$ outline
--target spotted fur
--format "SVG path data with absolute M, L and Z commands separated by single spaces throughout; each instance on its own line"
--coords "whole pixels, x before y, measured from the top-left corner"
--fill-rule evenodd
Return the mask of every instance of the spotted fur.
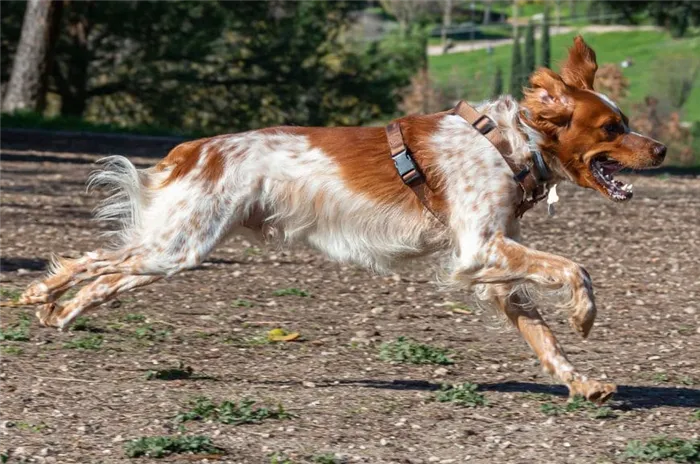
M 80 314 L 121 293 L 199 265 L 228 234 L 246 230 L 281 243 L 307 243 L 331 259 L 381 272 L 395 270 L 407 261 L 423 255 L 443 255 L 445 283 L 464 289 L 483 301 L 493 303 L 520 332 L 538 356 L 545 370 L 569 386 L 571 393 L 602 401 L 614 392 L 615 386 L 589 380 L 572 367 L 536 308 L 533 290 L 562 294 L 573 328 L 585 338 L 593 327 L 596 311 L 591 278 L 582 267 L 566 258 L 528 248 L 519 242 L 519 225 L 516 210 L 520 189 L 502 155 L 462 117 L 448 112 L 399 119 L 405 143 L 425 173 L 435 207 L 447 221 L 442 225 L 401 181 L 394 168 L 383 128 L 319 128 L 279 127 L 182 143 L 156 166 L 139 171 L 124 157 L 111 157 L 91 179 L 91 185 L 107 185 L 113 193 L 95 213 L 98 219 L 116 221 L 117 242 L 73 260 L 58 260 L 49 278 L 26 289 L 21 302 L 44 305 L 38 314 L 43 324 L 64 328 Z M 512 147 L 512 158 L 516 165 L 528 165 L 533 148 L 541 149 L 553 174 L 552 184 L 567 179 L 592 189 L 589 168 L 591 154 L 605 150 L 635 166 L 658 164 L 659 143 L 628 131 L 613 138 L 590 129 L 591 125 L 623 116 L 619 109 L 592 91 L 596 55 L 578 37 L 561 76 L 544 69 L 534 74 L 522 106 L 508 96 L 480 105 L 478 110 L 491 117 Z M 67 289 L 94 279 L 62 307 L 55 302 Z

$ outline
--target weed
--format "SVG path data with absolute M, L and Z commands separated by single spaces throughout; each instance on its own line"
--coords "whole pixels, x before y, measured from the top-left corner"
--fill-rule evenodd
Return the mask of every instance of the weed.
M 23 353 L 23 350 L 16 346 L 8 345 L 2 347 L 2 351 L 4 354 L 15 355 L 19 355 Z
M 700 421 L 700 409 L 696 409 L 692 414 L 691 419 L 691 421 Z
M 170 331 L 166 330 L 157 330 L 153 328 L 150 324 L 146 324 L 140 327 L 139 327 L 134 330 L 134 336 L 138 339 L 143 339 L 151 341 L 163 341 L 170 336 Z
M 71 330 L 74 331 L 99 332 L 98 333 L 103 331 L 103 330 L 95 326 L 88 317 L 81 316 L 76 318 L 75 322 L 71 326 Z
M 0 288 L 0 298 L 7 299 L 11 300 L 13 302 L 17 302 L 21 296 L 22 292 L 21 290 L 4 288 Z
M 345 460 L 337 456 L 333 453 L 324 453 L 320 454 L 313 455 L 311 459 L 313 463 L 320 464 L 344 464 Z
M 691 386 L 695 384 L 694 379 L 688 376 L 684 376 L 679 379 L 679 382 L 684 385 Z
M 103 337 L 100 335 L 87 335 L 87 336 L 76 338 L 63 344 L 63 347 L 69 349 L 92 350 L 97 350 L 101 348 L 103 341 Z
M 177 423 L 200 420 L 212 420 L 226 424 L 239 425 L 249 423 L 255 423 L 260 422 L 266 419 L 275 419 L 279 420 L 290 419 L 294 416 L 284 410 L 284 408 L 279 404 L 276 409 L 270 409 L 263 407 L 255 407 L 255 400 L 245 399 L 241 400 L 238 404 L 234 401 L 224 401 L 217 405 L 209 399 L 205 397 L 197 397 L 190 404 L 191 410 L 179 414 L 174 418 Z
M 435 399 L 440 402 L 451 402 L 462 406 L 469 407 L 486 406 L 488 403 L 484 395 L 477 391 L 479 386 L 477 384 L 469 383 L 464 383 L 460 385 L 451 385 L 443 384 L 440 390 L 435 394 Z
M 247 256 L 257 256 L 262 254 L 262 250 L 256 247 L 249 247 L 244 250 L 244 254 Z
M 662 437 L 655 437 L 645 442 L 634 440 L 628 443 L 627 447 L 623 455 L 624 458 L 646 462 L 650 462 L 666 460 L 671 460 L 680 463 L 700 462 L 700 439 L 694 439 L 687 440 L 678 438 Z
M 288 296 L 309 297 L 310 293 L 304 290 L 293 288 L 288 288 L 276 290 L 273 293 L 274 296 Z
M 544 401 L 552 399 L 552 395 L 543 393 L 535 393 L 527 392 L 522 395 L 523 398 L 525 398 L 538 401 Z
M 0 452 L 0 463 L 4 464 L 8 462 L 9 460 L 9 455 L 5 452 Z
M 0 329 L 0 341 L 29 341 L 29 327 L 31 324 L 31 319 L 26 313 L 22 313 L 18 322 L 6 329 Z
M 203 436 L 156 436 L 154 437 L 144 437 L 128 442 L 125 447 L 126 455 L 131 458 L 143 457 L 160 458 L 173 454 L 181 454 L 185 453 L 198 454 L 225 454 L 224 450 L 214 445 L 209 437 Z
M 655 373 L 652 378 L 654 381 L 659 382 L 667 382 L 669 381 L 669 377 L 667 373 L 659 372 L 660 373 Z
M 618 417 L 610 407 L 600 407 L 588 401 L 583 397 L 577 395 L 562 406 L 548 402 L 540 405 L 540 410 L 543 414 L 554 416 L 571 413 L 578 411 L 592 411 L 591 418 L 598 419 Z
M 282 453 L 275 453 L 270 456 L 270 464 L 295 464 L 292 460 Z
M 448 358 L 448 350 L 414 342 L 403 337 L 398 337 L 396 341 L 383 343 L 380 348 L 380 358 L 385 361 L 401 363 L 424 364 L 435 364 L 446 365 L 453 364 L 452 360 Z
M 28 422 L 22 421 L 18 421 L 20 422 L 14 423 L 15 427 L 19 430 L 23 430 L 28 431 L 35 433 L 41 432 L 43 430 L 48 426 L 44 423 L 36 424 L 32 424 Z
M 235 299 L 231 304 L 232 307 L 251 307 L 255 304 L 253 302 L 243 299 Z
M 146 316 L 142 314 L 134 313 L 129 313 L 123 317 L 123 321 L 127 323 L 141 323 L 145 322 L 146 318 Z
M 146 380 L 176 380 L 187 379 L 193 376 L 193 369 L 189 366 L 185 366 L 181 364 L 177 367 L 173 368 L 157 370 L 149 370 L 146 375 Z

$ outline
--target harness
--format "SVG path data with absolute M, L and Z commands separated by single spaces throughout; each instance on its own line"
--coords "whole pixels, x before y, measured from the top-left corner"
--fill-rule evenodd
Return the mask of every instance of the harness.
M 496 148 L 512 171 L 514 180 L 519 186 L 519 194 L 520 198 L 516 210 L 516 217 L 520 218 L 538 202 L 545 198 L 548 192 L 546 182 L 551 178 L 551 174 L 539 150 L 532 150 L 532 165 L 518 166 L 511 157 L 512 153 L 512 147 L 493 121 L 488 116 L 481 114 L 464 101 L 460 101 L 455 108 L 448 112 L 462 117 L 480 133 Z M 425 175 L 405 144 L 399 121 L 392 121 L 385 129 L 392 159 L 398 174 L 406 186 L 410 187 L 425 207 L 429 211 L 442 223 L 446 224 L 446 219 L 433 205 L 434 192 L 427 183 Z

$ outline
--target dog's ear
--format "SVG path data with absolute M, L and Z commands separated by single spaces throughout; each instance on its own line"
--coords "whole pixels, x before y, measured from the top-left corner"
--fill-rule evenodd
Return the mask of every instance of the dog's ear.
M 530 76 L 530 88 L 524 90 L 523 106 L 526 110 L 526 118 L 540 127 L 540 129 L 548 132 L 556 131 L 558 127 L 566 125 L 572 116 L 574 104 L 570 88 L 559 75 L 547 68 L 540 68 Z
M 598 68 L 595 51 L 587 45 L 580 35 L 575 37 L 573 47 L 570 48 L 568 58 L 561 68 L 561 76 L 565 83 L 573 87 L 589 90 L 593 90 L 595 75 Z

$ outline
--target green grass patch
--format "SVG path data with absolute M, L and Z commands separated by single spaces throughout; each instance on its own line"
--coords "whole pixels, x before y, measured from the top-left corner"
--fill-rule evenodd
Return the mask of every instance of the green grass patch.
M 559 405 L 549 402 L 544 403 L 540 405 L 540 411 L 546 415 L 555 416 L 574 413 L 581 411 L 590 411 L 590 417 L 595 419 L 612 418 L 618 417 L 610 407 L 600 407 L 580 396 L 576 396 L 563 405 Z
M 162 330 L 157 330 L 149 324 L 146 324 L 142 326 L 135 329 L 133 333 L 134 337 L 141 340 L 146 340 L 156 342 L 161 342 L 166 340 L 170 335 L 170 331 L 161 329 Z
M 71 326 L 71 331 L 78 331 L 91 332 L 96 333 L 103 332 L 103 330 L 95 325 L 89 317 L 81 316 L 76 318 L 74 322 Z
M 250 301 L 243 299 L 235 299 L 231 304 L 231 306 L 236 308 L 241 307 L 250 307 L 254 306 L 254 303 Z
M 659 437 L 655 437 L 647 441 L 634 440 L 629 442 L 623 455 L 625 459 L 645 462 L 668 461 L 674 461 L 680 463 L 695 463 L 700 462 L 700 440 L 696 439 L 691 439 L 687 440 L 678 438 Z
M 17 303 L 22 293 L 22 290 L 5 288 L 0 288 L 0 298 L 4 300 L 8 299 L 13 302 Z
M 25 313 L 21 313 L 19 317 L 19 321 L 15 323 L 7 328 L 0 328 L 0 341 L 27 341 L 30 339 L 29 334 L 29 328 L 31 324 L 31 317 Z
M 418 364 L 428 364 L 449 365 L 454 363 L 448 356 L 449 350 L 415 342 L 404 337 L 399 337 L 394 341 L 383 343 L 380 348 L 380 359 L 391 362 Z
M 183 423 L 189 421 L 197 421 L 210 420 L 226 424 L 239 425 L 250 423 L 257 423 L 269 419 L 283 420 L 295 417 L 286 411 L 280 403 L 276 408 L 269 408 L 256 405 L 256 401 L 249 399 L 244 399 L 239 402 L 231 401 L 224 401 L 218 404 L 205 397 L 197 397 L 191 401 L 189 405 L 190 409 L 175 416 L 175 423 Z
M 696 409 L 692 414 L 691 419 L 691 421 L 700 421 L 700 409 Z
M 273 295 L 276 296 L 288 296 L 307 297 L 311 296 L 310 293 L 304 290 L 296 288 L 286 288 L 282 289 L 274 290 Z
M 146 457 L 153 458 L 161 458 L 176 454 L 225 454 L 225 450 L 214 445 L 209 437 L 203 436 L 155 436 L 153 437 L 144 437 L 128 442 L 125 446 L 125 453 L 130 458 Z
M 0 348 L 3 354 L 14 355 L 20 355 L 25 351 L 21 348 L 13 345 L 7 345 Z
M 130 313 L 125 315 L 122 319 L 124 322 L 129 323 L 142 323 L 146 321 L 146 316 L 142 314 L 134 313 Z
M 311 456 L 311 462 L 317 464 L 342 464 L 346 462 L 345 460 L 339 457 L 334 453 L 323 453 L 319 454 Z
M 464 383 L 460 385 L 451 385 L 443 384 L 438 392 L 436 392 L 435 399 L 440 402 L 449 402 L 457 404 L 461 406 L 470 407 L 486 406 L 488 403 L 484 395 L 478 391 L 479 386 L 477 384 L 469 383 Z
M 63 344 L 63 347 L 68 349 L 91 350 L 99 350 L 104 342 L 102 335 L 87 335 L 82 337 L 78 337 Z

